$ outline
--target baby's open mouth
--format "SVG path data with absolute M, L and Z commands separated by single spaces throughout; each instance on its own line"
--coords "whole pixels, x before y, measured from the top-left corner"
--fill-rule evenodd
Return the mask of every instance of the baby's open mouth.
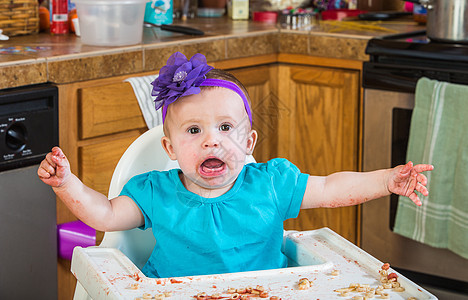
M 200 171 L 201 175 L 208 176 L 213 176 L 220 175 L 223 171 L 225 168 L 225 163 L 219 159 L 215 158 L 211 158 L 207 159 L 202 163 L 200 167 Z

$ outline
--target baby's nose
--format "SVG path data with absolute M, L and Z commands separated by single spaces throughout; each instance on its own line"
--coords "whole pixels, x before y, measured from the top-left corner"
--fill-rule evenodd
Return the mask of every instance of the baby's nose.
M 220 142 L 216 135 L 214 134 L 208 134 L 205 139 L 203 143 L 203 147 L 205 148 L 218 147 L 220 146 Z

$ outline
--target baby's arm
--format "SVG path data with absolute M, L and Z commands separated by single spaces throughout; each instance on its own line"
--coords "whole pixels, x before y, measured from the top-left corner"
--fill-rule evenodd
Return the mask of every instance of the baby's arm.
M 409 197 L 416 205 L 421 205 L 421 201 L 415 192 L 415 190 L 426 196 L 428 195 L 428 191 L 426 187 L 427 179 L 421 172 L 433 170 L 433 166 L 424 164 L 414 166 L 410 161 L 405 165 L 401 165 L 391 169 L 385 169 L 369 172 L 338 172 L 325 177 L 317 176 L 311 176 L 309 177 L 301 208 L 332 207 L 351 206 L 382 197 L 393 193 Z
M 144 218 L 140 210 L 133 200 L 126 196 L 120 196 L 110 200 L 104 195 L 86 186 L 71 172 L 68 160 L 60 148 L 54 147 L 51 153 L 47 154 L 46 158 L 42 161 L 38 170 L 38 176 L 43 182 L 51 186 L 56 194 L 66 205 L 76 217 L 97 230 L 106 231 L 126 230 L 138 227 L 144 224 Z

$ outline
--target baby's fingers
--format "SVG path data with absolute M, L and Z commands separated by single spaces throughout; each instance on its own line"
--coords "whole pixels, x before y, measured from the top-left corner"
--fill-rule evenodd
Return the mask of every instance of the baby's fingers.
M 413 163 L 410 161 L 404 165 L 403 168 L 401 168 L 399 172 L 401 174 L 399 175 L 405 176 L 409 175 L 413 167 Z
M 414 192 L 410 194 L 409 197 L 417 206 L 421 206 L 422 204 L 422 203 L 419 198 L 415 192 Z
M 69 168 L 69 164 L 68 160 L 62 151 L 59 147 L 54 147 L 52 150 L 52 154 L 51 158 L 52 162 L 56 165 L 55 171 L 57 176 L 62 177 L 68 172 Z
M 38 176 L 42 178 L 49 178 L 54 175 L 55 175 L 55 168 L 56 164 L 53 162 L 52 157 L 52 153 L 48 153 L 45 158 L 40 164 L 40 166 L 38 170 Z
M 434 169 L 434 166 L 429 164 L 418 164 L 413 167 L 413 169 L 419 173 L 421 172 L 430 171 Z
M 67 159 L 62 150 L 58 147 L 53 147 L 55 148 L 52 148 L 51 158 L 54 163 L 59 167 L 67 167 L 69 164 Z
M 419 173 L 417 176 L 417 181 L 423 185 L 425 185 L 423 186 L 427 185 L 427 181 L 428 181 L 426 176 L 423 174 Z
M 37 173 L 40 178 L 44 178 L 46 179 L 51 177 L 51 172 L 53 171 L 47 171 L 46 168 L 42 167 L 42 165 L 38 168 L 38 172 Z
M 419 182 L 416 186 L 416 191 L 417 191 L 424 195 L 424 196 L 428 196 L 429 193 L 427 188 L 423 185 L 420 183 Z

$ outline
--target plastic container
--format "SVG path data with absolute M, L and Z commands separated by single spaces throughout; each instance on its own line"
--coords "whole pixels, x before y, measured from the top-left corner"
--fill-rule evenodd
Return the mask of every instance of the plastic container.
M 365 10 L 351 9 L 337 9 L 335 10 L 329 10 L 321 12 L 322 21 L 323 20 L 336 20 L 340 21 L 344 19 L 352 17 L 356 17 L 360 14 L 369 12 Z
M 225 13 L 225 9 L 223 8 L 198 8 L 197 12 L 197 16 L 200 17 L 214 17 L 212 18 L 218 17 L 222 17 Z
M 76 5 L 80 28 L 81 39 L 84 44 L 103 46 L 116 46 L 131 45 L 141 43 L 143 30 L 143 20 L 145 11 L 145 7 L 147 0 L 73 0 Z
M 278 14 L 277 12 L 269 11 L 254 11 L 253 14 L 253 18 L 252 16 L 253 21 L 255 21 L 272 24 L 276 24 L 278 16 Z

